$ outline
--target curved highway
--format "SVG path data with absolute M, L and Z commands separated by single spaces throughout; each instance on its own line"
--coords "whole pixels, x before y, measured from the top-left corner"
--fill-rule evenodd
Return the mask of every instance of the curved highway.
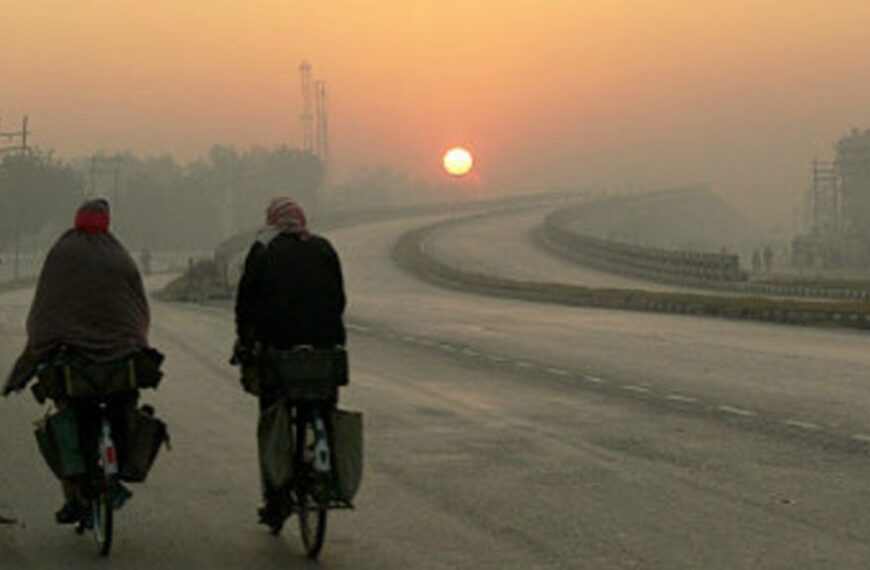
M 435 220 L 428 217 L 338 230 L 329 234 L 343 259 L 348 289 L 352 378 L 342 404 L 366 412 L 366 474 L 356 511 L 333 515 L 321 565 L 327 568 L 661 568 L 665 569 L 804 568 L 865 569 L 870 558 L 870 459 L 870 355 L 865 334 L 839 330 L 808 329 L 687 317 L 541 305 L 442 290 L 396 268 L 389 259 L 391 245 L 402 232 Z M 255 403 L 239 389 L 234 372 L 224 363 L 233 337 L 230 309 L 157 303 L 152 341 L 167 353 L 167 378 L 158 393 L 146 396 L 170 424 L 175 449 L 161 456 L 150 478 L 118 517 L 118 542 L 110 563 L 116 568 L 306 568 L 293 524 L 277 540 L 256 526 L 254 512 L 258 495 L 254 445 Z M 0 526 L 0 560 L 11 568 L 102 567 L 90 543 L 51 523 L 60 495 L 36 451 L 30 422 L 42 412 L 27 396 L 0 402 L 0 515 L 18 522 Z M 0 366 L 6 368 L 23 339 L 22 324 L 30 292 L 20 291 L 0 296 Z M 489 259 L 512 258 L 500 243 L 481 243 Z

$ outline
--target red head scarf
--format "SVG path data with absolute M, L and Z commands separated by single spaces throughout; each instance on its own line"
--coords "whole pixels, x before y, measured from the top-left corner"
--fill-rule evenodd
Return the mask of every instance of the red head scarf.
M 301 207 L 291 199 L 286 197 L 280 197 L 272 200 L 267 209 L 266 222 L 267 226 L 272 227 L 282 232 L 300 234 L 303 238 L 308 236 L 306 216 Z
M 75 229 L 88 233 L 98 234 L 107 233 L 109 227 L 110 219 L 109 205 L 107 201 L 102 199 L 86 201 L 77 211 L 75 219 Z

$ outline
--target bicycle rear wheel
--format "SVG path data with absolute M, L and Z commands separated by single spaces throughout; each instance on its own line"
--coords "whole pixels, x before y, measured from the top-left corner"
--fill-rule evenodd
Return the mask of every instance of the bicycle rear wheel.
M 325 489 L 318 477 L 319 473 L 315 472 L 313 447 L 315 440 L 315 432 L 314 419 L 310 413 L 301 413 L 297 416 L 296 451 L 297 464 L 296 489 L 295 498 L 302 541 L 308 559 L 316 559 L 322 549 L 325 539 L 327 523 L 327 511 L 328 503 L 325 496 Z
M 308 505 L 306 500 L 299 508 L 298 512 L 301 538 L 306 552 L 306 556 L 310 559 L 315 559 L 319 554 L 323 546 L 325 539 L 327 519 L 327 509 L 316 506 Z
M 113 510 L 110 503 L 107 490 L 101 489 L 94 497 L 91 501 L 93 530 L 95 542 L 101 556 L 106 557 L 109 555 L 111 549 L 113 536 Z

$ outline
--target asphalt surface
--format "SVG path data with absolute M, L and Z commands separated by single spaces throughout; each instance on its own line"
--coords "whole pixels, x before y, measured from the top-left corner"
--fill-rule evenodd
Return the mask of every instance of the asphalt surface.
M 334 513 L 320 565 L 325 568 L 799 568 L 864 569 L 870 566 L 870 385 L 867 335 L 847 331 L 810 329 L 686 317 L 547 306 L 447 291 L 425 283 L 393 266 L 387 254 L 397 235 L 428 220 L 408 220 L 340 230 L 330 235 L 344 262 L 348 290 L 352 381 L 342 395 L 342 406 L 364 411 L 366 419 L 366 472 L 356 511 Z M 110 564 L 119 568 L 307 568 L 293 524 L 278 539 L 270 536 L 254 522 L 258 496 L 254 436 L 256 404 L 239 389 L 234 371 L 225 364 L 233 336 L 230 309 L 155 303 L 152 342 L 167 353 L 167 378 L 158 392 L 145 396 L 171 426 L 174 448 L 161 456 L 147 483 L 136 487 L 134 500 L 118 514 L 117 541 Z M 0 568 L 103 567 L 90 542 L 51 522 L 61 495 L 35 449 L 31 422 L 43 411 L 26 394 L 0 403 L 0 516 L 17 522 L 0 525 Z M 23 340 L 22 325 L 31 292 L 19 291 L 0 296 L 0 367 L 6 369 Z M 512 256 L 504 244 L 483 240 L 476 244 L 489 259 Z
M 599 288 L 638 289 L 654 291 L 699 292 L 698 290 L 626 277 L 594 269 L 560 257 L 538 246 L 533 242 L 532 231 L 542 223 L 546 215 L 558 207 L 550 206 L 507 212 L 450 225 L 435 231 L 426 242 L 427 251 L 439 259 L 466 270 L 478 270 L 490 275 L 521 280 L 555 282 Z

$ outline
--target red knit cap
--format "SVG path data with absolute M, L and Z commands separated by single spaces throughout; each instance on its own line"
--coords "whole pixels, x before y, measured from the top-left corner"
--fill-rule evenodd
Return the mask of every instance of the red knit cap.
M 86 233 L 98 234 L 107 232 L 110 224 L 110 218 L 109 205 L 107 201 L 102 199 L 86 201 L 77 211 L 75 219 L 75 229 L 82 231 Z

